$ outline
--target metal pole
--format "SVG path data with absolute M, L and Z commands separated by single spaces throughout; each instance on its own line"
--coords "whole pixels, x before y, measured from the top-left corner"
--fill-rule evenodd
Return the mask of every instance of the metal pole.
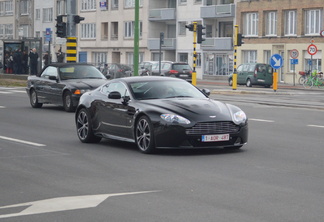
M 237 58 L 237 53 L 238 37 L 238 25 L 235 25 L 234 32 L 234 70 L 232 78 L 232 89 L 235 90 L 237 89 L 237 64 L 236 66 Z
M 69 63 L 75 63 L 77 60 L 77 40 L 76 29 L 76 25 L 73 20 L 74 15 L 76 15 L 77 9 L 77 0 L 68 0 L 66 1 L 67 17 L 67 44 L 66 57 L 66 61 Z
M 197 37 L 197 22 L 193 22 L 194 27 L 193 28 L 193 64 L 192 81 L 192 85 L 196 86 L 196 59 L 197 55 L 196 51 Z
M 135 0 L 135 18 L 134 27 L 134 47 L 133 66 L 134 76 L 138 76 L 139 60 L 139 0 Z

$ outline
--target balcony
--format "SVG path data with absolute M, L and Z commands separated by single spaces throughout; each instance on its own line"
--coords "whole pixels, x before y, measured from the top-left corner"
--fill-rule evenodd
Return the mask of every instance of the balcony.
M 149 10 L 149 21 L 162 21 L 175 20 L 176 18 L 176 13 L 175 8 L 163 8 L 161 9 L 153 9 Z
M 235 4 L 225 4 L 221 5 L 203 6 L 201 8 L 201 18 L 205 19 L 212 18 L 217 18 L 234 17 L 235 15 Z
M 162 45 L 161 49 L 164 50 L 175 50 L 176 48 L 176 39 L 174 38 L 165 38 L 164 41 L 164 45 Z M 160 46 L 160 39 L 158 38 L 149 38 L 148 41 L 148 49 L 151 50 L 159 50 Z
M 220 51 L 229 51 L 233 50 L 233 38 L 229 37 L 221 37 L 219 38 L 206 38 L 206 40 L 201 43 L 200 47 L 202 50 L 209 51 L 219 50 Z

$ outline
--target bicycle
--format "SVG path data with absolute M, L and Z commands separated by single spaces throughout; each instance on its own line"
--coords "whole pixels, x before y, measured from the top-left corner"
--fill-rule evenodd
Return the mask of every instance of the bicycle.
M 304 83 L 307 79 L 310 73 L 310 71 L 304 72 L 306 71 L 299 71 L 299 75 L 301 75 L 299 79 L 298 80 L 299 85 L 303 85 Z
M 313 85 L 318 87 L 319 88 L 324 88 L 324 85 L 323 72 L 319 72 L 321 73 L 318 73 L 314 76 Z

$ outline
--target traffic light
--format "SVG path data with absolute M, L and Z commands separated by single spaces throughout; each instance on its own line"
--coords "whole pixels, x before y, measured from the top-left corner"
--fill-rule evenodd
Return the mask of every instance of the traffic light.
M 240 45 L 244 44 L 243 38 L 245 37 L 240 33 L 238 33 L 237 36 L 237 46 L 242 46 Z
M 190 25 L 185 25 L 186 28 L 190 31 L 194 31 L 194 25 L 192 24 L 188 24 Z
M 74 23 L 76 23 L 77 24 L 81 22 L 79 21 L 82 21 L 86 18 L 82 17 L 78 16 L 80 15 L 74 15 L 73 18 Z
M 65 38 L 66 36 L 66 24 L 67 23 L 63 22 L 63 17 L 64 16 L 61 15 L 57 16 L 56 21 L 57 21 L 56 28 L 56 34 L 58 37 Z
M 160 45 L 164 45 L 164 32 L 161 32 L 160 35 Z
M 199 44 L 203 43 L 201 42 L 206 40 L 205 39 L 203 35 L 205 35 L 205 32 L 203 32 L 203 28 L 204 29 L 206 28 L 202 25 L 201 24 L 197 25 L 197 43 Z

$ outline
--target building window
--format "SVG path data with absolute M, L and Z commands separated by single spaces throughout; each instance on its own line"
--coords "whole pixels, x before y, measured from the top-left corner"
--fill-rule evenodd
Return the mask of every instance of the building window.
M 111 9 L 114 10 L 118 10 L 119 4 L 119 0 L 112 0 L 111 3 Z
M 266 35 L 269 36 L 276 36 L 277 34 L 277 12 L 267 12 L 266 15 Z
M 244 50 L 242 56 L 243 54 L 243 60 L 242 58 L 243 63 L 257 63 L 257 51 L 255 50 Z
M 186 23 L 184 22 L 180 22 L 178 23 L 179 29 L 178 27 L 179 35 L 185 36 L 186 34 L 186 26 L 185 28 Z
M 84 11 L 92 10 L 96 10 L 96 0 L 82 0 L 81 5 L 81 10 Z
M 29 13 L 29 8 L 30 4 L 29 0 L 21 0 L 20 5 L 20 14 L 23 15 L 28 15 Z
M 12 0 L 10 1 L 6 1 L 0 2 L 0 16 L 9 15 L 13 15 L 13 5 Z
M 186 4 L 187 2 L 187 0 L 180 0 L 180 2 L 179 0 L 180 4 Z
M 66 13 L 65 0 L 58 0 L 57 3 L 57 15 L 65 15 Z
M 305 13 L 305 34 L 308 35 L 319 35 L 321 30 L 322 24 L 322 11 L 318 9 L 314 10 L 306 10 Z
M 201 53 L 197 53 L 196 61 L 196 65 L 197 67 L 201 67 L 201 62 L 202 64 L 201 57 Z
M 187 62 L 188 64 L 188 53 L 179 53 L 178 56 L 179 59 L 177 59 L 181 62 Z
M 81 24 L 81 39 L 95 39 L 96 37 L 96 24 L 94 23 L 89 23 L 87 24 Z
M 53 20 L 53 8 L 44 8 L 43 11 L 43 22 L 52 22 Z
M 35 12 L 35 20 L 40 20 L 40 15 L 41 17 L 40 13 L 41 15 L 40 9 L 36 9 Z
M 297 20 L 296 19 L 296 11 L 286 11 L 285 14 L 285 19 L 284 23 L 285 27 L 285 35 L 288 36 L 295 36 L 297 34 L 296 29 Z
M 103 22 L 105 23 L 101 23 L 101 40 L 108 40 L 108 22 Z
M 264 50 L 264 63 L 269 64 L 270 63 L 271 51 L 269 50 Z
M 258 34 L 258 13 L 249 13 L 245 14 L 245 21 L 244 34 L 247 36 L 257 36 Z
M 135 8 L 135 1 L 137 0 L 125 0 L 125 8 Z M 141 8 L 143 4 L 142 5 L 142 0 L 139 0 L 139 4 Z
M 29 34 L 29 25 L 21 25 L 19 29 L 22 30 L 22 35 L 21 36 L 26 37 L 30 37 Z M 20 35 L 20 33 L 18 34 Z
M 113 40 L 118 40 L 118 22 L 112 22 L 111 25 L 111 35 L 110 39 Z
M 128 21 L 130 22 L 125 22 L 124 25 L 124 37 L 127 38 L 133 38 L 134 36 L 134 30 L 135 22 L 133 21 Z M 142 34 L 142 22 L 139 22 L 139 33 L 140 31 L 139 35 L 141 38 Z
M 93 65 L 99 66 L 103 64 L 106 64 L 108 62 L 107 57 L 107 53 L 103 52 L 93 52 L 93 61 L 96 63 Z

